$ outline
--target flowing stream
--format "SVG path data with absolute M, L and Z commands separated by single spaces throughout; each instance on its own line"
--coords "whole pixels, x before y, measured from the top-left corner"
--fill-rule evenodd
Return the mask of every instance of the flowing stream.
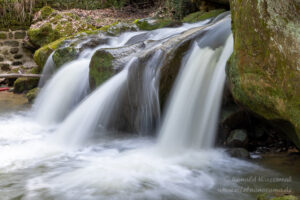
M 208 20 L 175 28 L 165 28 L 147 32 L 129 32 L 116 37 L 108 37 L 108 43 L 81 52 L 79 57 L 56 70 L 51 55 L 45 67 L 44 75 L 52 76 L 41 81 L 42 89 L 32 108 L 17 111 L 0 113 L 0 200 L 72 200 L 76 199 L 85 200 L 200 200 L 229 200 L 236 199 L 253 200 L 258 192 L 252 192 L 244 188 L 269 187 L 269 183 L 244 182 L 236 181 L 235 177 L 246 178 L 252 176 L 289 176 L 294 170 L 274 170 L 265 168 L 258 163 L 250 162 L 230 157 L 223 149 L 213 148 L 213 146 L 225 79 L 225 66 L 233 48 L 233 41 L 230 29 L 230 16 L 224 14 L 213 21 Z M 170 95 L 165 113 L 160 114 L 159 89 L 160 73 L 168 50 L 164 45 L 173 38 L 200 27 L 203 32 L 192 41 L 181 62 L 180 70 Z M 125 64 L 117 67 L 116 74 L 90 93 L 89 85 L 89 63 L 93 54 L 100 49 L 126 47 L 143 42 L 144 47 L 125 57 Z M 299 177 L 292 176 L 296 178 L 289 187 L 296 191 L 300 181 Z M 278 183 L 277 187 L 285 187 Z

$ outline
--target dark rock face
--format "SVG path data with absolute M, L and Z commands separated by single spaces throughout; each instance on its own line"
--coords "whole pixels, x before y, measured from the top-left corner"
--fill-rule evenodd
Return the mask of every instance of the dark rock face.
M 232 131 L 231 130 L 229 137 L 227 139 L 227 145 L 233 147 L 245 147 L 247 145 L 248 139 L 247 131 L 243 129 L 237 129 Z
M 299 105 L 300 99 L 300 45 L 299 32 L 300 28 L 299 24 L 300 18 L 300 10 L 299 1 L 295 0 L 288 0 L 284 1 L 278 0 L 256 0 L 249 2 L 237 0 L 231 0 L 231 7 L 233 24 L 232 28 L 235 42 L 234 53 L 231 58 L 227 72 L 230 82 L 231 91 L 236 101 L 248 109 L 269 120 L 274 122 L 274 126 L 282 127 L 282 129 L 296 145 L 300 148 L 300 109 Z M 286 126 L 287 122 L 291 125 Z

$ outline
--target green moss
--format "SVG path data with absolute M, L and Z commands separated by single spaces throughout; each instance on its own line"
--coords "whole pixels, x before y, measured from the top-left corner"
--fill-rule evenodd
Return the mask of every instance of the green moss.
M 193 13 L 190 14 L 185 17 L 184 17 L 182 21 L 185 23 L 193 23 L 204 20 L 212 18 L 217 16 L 222 13 L 226 11 L 225 9 L 215 9 L 217 10 L 213 10 L 206 12 L 200 11 Z
M 300 81 L 300 75 L 296 68 L 299 64 L 299 60 L 300 54 L 298 50 L 300 44 L 293 32 L 289 33 L 285 23 L 281 23 L 284 17 L 292 12 L 293 6 L 286 7 L 287 3 L 292 5 L 296 2 L 289 0 L 285 3 L 278 0 L 266 0 L 264 5 L 257 2 L 248 4 L 243 1 L 232 1 L 231 3 L 233 24 L 232 25 L 234 36 L 234 54 L 231 58 L 227 72 L 231 85 L 232 92 L 235 99 L 250 110 L 258 114 L 271 121 L 276 121 L 275 126 L 281 121 L 288 122 L 294 128 L 287 128 L 282 125 L 282 129 L 296 145 L 300 148 L 300 84 L 294 84 Z M 288 22 L 298 19 L 290 16 Z M 268 12 L 266 8 L 273 11 Z
M 0 33 L 0 39 L 7 39 L 7 37 L 5 33 Z
M 64 47 L 66 48 L 57 49 L 53 55 L 53 60 L 57 68 L 68 62 L 74 60 L 77 56 L 77 52 L 75 48 L 69 47 Z
M 99 50 L 101 51 L 97 51 L 93 56 L 90 63 L 90 73 L 89 71 L 90 78 L 90 82 L 91 88 L 94 88 L 100 85 L 105 81 L 110 78 L 113 74 L 113 63 L 114 57 L 109 53 L 103 50 Z
M 26 98 L 27 98 L 29 103 L 32 103 L 37 96 L 39 92 L 39 88 L 35 87 L 37 88 L 34 88 L 30 90 L 26 93 Z
M 40 10 L 42 19 L 45 19 L 49 17 L 55 10 L 50 7 L 51 6 L 46 6 L 44 7 Z
M 38 86 L 39 79 L 37 78 L 18 78 L 14 83 L 14 93 L 22 93 L 26 91 L 30 90 Z
M 35 29 L 31 29 L 28 31 L 28 35 L 30 40 L 34 45 L 39 46 L 43 46 L 52 42 L 60 38 L 61 36 L 60 32 L 57 30 L 52 28 L 52 25 L 49 23 L 45 23 L 39 28 Z
M 38 66 L 39 66 L 37 71 L 40 72 L 42 71 L 43 67 L 51 53 L 57 49 L 63 43 L 66 38 L 62 38 L 60 39 L 42 47 L 35 52 L 34 56 L 34 60 Z
M 137 25 L 137 27 L 141 30 L 153 30 L 169 26 L 176 25 L 178 24 L 178 22 L 168 19 L 142 19 L 138 20 L 135 20 L 133 23 Z

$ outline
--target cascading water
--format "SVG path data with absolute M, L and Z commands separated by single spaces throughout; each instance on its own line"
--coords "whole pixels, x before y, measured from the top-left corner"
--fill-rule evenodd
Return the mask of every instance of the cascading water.
M 80 198 L 82 200 L 141 200 L 169 200 L 173 199 L 188 200 L 211 200 L 254 199 L 254 195 L 243 192 L 229 193 L 222 192 L 223 188 L 237 188 L 250 186 L 246 184 L 232 181 L 232 177 L 243 177 L 267 175 L 274 177 L 274 173 L 250 163 L 230 157 L 221 149 L 209 149 L 213 142 L 215 125 L 219 109 L 225 75 L 224 70 L 226 61 L 232 50 L 232 39 L 230 35 L 230 19 L 226 13 L 213 20 L 185 25 L 175 28 L 168 28 L 147 32 L 126 33 L 118 37 L 109 38 L 108 44 L 83 51 L 77 59 L 59 69 L 45 85 L 36 103 L 37 112 L 44 109 L 42 118 L 52 115 L 53 121 L 58 122 L 58 115 L 62 120 L 70 110 L 71 112 L 59 126 L 49 127 L 43 126 L 28 117 L 28 113 L 0 114 L 0 198 L 5 200 L 18 199 L 26 200 L 55 199 L 72 200 Z M 115 46 L 138 48 L 126 56 L 126 61 L 115 69 L 120 71 L 85 98 L 79 92 L 84 86 L 85 79 L 88 75 L 88 67 L 91 55 L 98 49 L 110 51 Z M 177 44 L 182 41 L 180 45 L 184 46 L 182 55 L 185 55 L 173 90 L 160 132 L 158 144 L 153 136 L 136 137 L 136 132 L 153 133 L 160 121 L 158 90 L 161 86 L 159 82 L 163 76 L 162 69 L 172 56 L 169 50 L 178 46 L 167 45 L 173 42 Z M 138 127 L 128 134 L 110 134 L 120 130 L 115 126 L 121 124 Z M 297 190 L 299 182 L 295 181 L 293 189 Z M 80 102 L 80 98 L 73 100 L 80 96 L 85 99 Z M 76 107 L 72 112 L 71 104 Z M 47 63 L 52 63 L 51 56 Z M 171 69 L 176 65 L 172 62 Z
M 56 68 L 55 64 L 53 60 L 53 57 L 54 51 L 48 58 L 44 66 L 42 73 L 42 77 L 40 79 L 38 87 L 41 88 L 45 85 L 46 82 L 50 79 L 51 75 L 55 72 L 55 68 Z
M 43 125 L 50 125 L 55 124 L 60 122 L 68 115 L 72 108 L 76 105 L 87 95 L 89 88 L 89 65 L 91 58 L 93 54 L 97 49 L 111 47 L 115 47 L 124 45 L 129 39 L 139 33 L 126 33 L 117 38 L 111 38 L 108 45 L 101 45 L 92 50 L 89 49 L 82 52 L 78 59 L 66 64 L 59 69 L 47 83 L 42 89 L 42 90 L 38 96 L 33 107 L 34 109 L 35 118 Z M 52 58 L 53 52 L 48 59 L 44 68 L 42 76 L 49 80 L 50 73 L 53 73 L 53 69 L 55 65 Z M 44 84 L 45 78 L 41 79 L 40 85 Z M 79 48 L 81 44 L 79 44 L 78 47 Z
M 113 110 L 116 105 L 120 91 L 121 87 L 125 84 L 127 79 L 128 67 L 133 63 L 135 59 L 134 58 L 129 62 L 128 66 L 100 87 L 88 97 L 76 108 L 59 128 L 55 136 L 56 139 L 61 142 L 66 142 L 67 140 L 67 145 L 74 146 L 84 143 L 89 139 L 90 139 L 97 126 L 103 127 L 102 132 L 104 131 Z
M 208 47 L 202 48 L 195 44 L 184 67 L 178 79 L 164 120 L 160 132 L 159 145 L 162 151 L 173 152 L 182 151 L 191 148 L 208 148 L 213 146 L 215 132 L 225 78 L 225 65 L 233 50 L 233 40 L 231 35 L 227 41 L 225 46 L 221 54 L 221 49 L 216 49 L 214 50 Z

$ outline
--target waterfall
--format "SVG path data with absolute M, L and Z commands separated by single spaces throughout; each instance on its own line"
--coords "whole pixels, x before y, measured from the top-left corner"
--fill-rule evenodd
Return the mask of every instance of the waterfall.
M 89 59 L 80 59 L 67 64 L 60 69 L 49 81 L 44 87 L 35 102 L 34 106 L 36 119 L 41 123 L 46 125 L 50 124 L 54 124 L 60 122 L 68 113 L 87 93 L 89 86 L 88 76 L 89 74 Z
M 209 47 L 204 47 L 200 48 L 198 44 L 195 44 L 176 82 L 170 102 L 160 132 L 159 144 L 158 144 L 161 151 L 168 153 L 180 152 L 190 148 L 208 148 L 213 145 L 216 128 L 222 95 L 222 92 L 225 80 L 225 69 L 226 63 L 233 50 L 233 42 L 232 35 L 230 35 L 223 49 L 219 48 L 213 49 Z
M 53 60 L 53 56 L 54 52 L 52 52 L 50 56 L 48 58 L 44 66 L 42 73 L 42 77 L 40 79 L 38 87 L 41 88 L 42 88 L 49 79 L 53 73 L 54 73 L 56 68 L 55 64 Z
M 50 75 L 54 72 L 55 66 L 52 58 L 53 52 L 48 58 L 42 74 L 45 78 L 41 79 L 39 86 L 43 87 L 34 104 L 33 109 L 34 115 L 37 121 L 44 125 L 52 125 L 63 121 L 70 112 L 87 94 L 89 90 L 89 66 L 92 55 L 97 49 L 110 47 L 110 48 L 122 46 L 132 37 L 140 33 L 127 33 L 115 38 L 110 38 L 109 44 L 100 45 L 93 49 L 87 49 L 80 54 L 78 59 L 64 65 L 49 79 Z M 78 49 L 81 45 L 81 42 L 78 46 Z M 48 79 L 49 82 L 45 83 Z
M 84 143 L 93 136 L 94 131 L 98 127 L 104 131 L 112 113 L 112 112 L 118 101 L 118 95 L 123 86 L 126 82 L 127 79 L 128 69 L 136 59 L 134 57 L 123 70 L 113 77 L 106 82 L 98 88 L 79 105 L 68 117 L 59 128 L 54 138 L 60 142 L 67 142 L 69 146 L 76 146 Z

